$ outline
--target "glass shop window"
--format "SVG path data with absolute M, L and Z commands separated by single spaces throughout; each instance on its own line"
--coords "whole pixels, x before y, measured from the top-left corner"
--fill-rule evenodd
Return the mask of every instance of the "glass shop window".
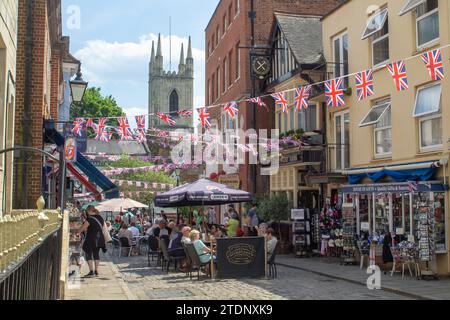
M 390 231 L 389 224 L 389 194 L 377 194 L 375 201 L 375 231 L 377 235 L 382 235 L 386 234 Z
M 371 229 L 371 217 L 370 217 L 372 210 L 372 203 L 373 205 L 372 196 L 370 195 L 363 195 L 360 195 L 359 202 L 360 228 L 361 233 L 370 233 Z
M 406 238 L 410 233 L 410 194 L 393 194 L 393 228 L 394 232 L 398 235 L 404 235 Z

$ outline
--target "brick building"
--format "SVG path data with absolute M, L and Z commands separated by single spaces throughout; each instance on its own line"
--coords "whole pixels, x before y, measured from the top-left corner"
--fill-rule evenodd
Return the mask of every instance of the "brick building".
M 255 95 L 261 95 L 264 81 L 256 80 L 253 84 L 250 62 L 250 49 L 253 45 L 261 48 L 253 51 L 258 54 L 269 54 L 272 31 L 275 19 L 275 12 L 295 13 L 300 14 L 321 16 L 330 11 L 342 2 L 341 0 L 319 0 L 315 1 L 301 0 L 221 0 L 218 5 L 205 31 L 206 55 L 206 105 L 219 105 L 226 102 L 246 99 L 251 97 L 254 89 Z M 211 115 L 219 129 L 236 127 L 244 130 L 253 129 L 258 130 L 275 128 L 273 107 L 268 112 L 264 109 L 258 110 L 254 103 L 239 103 L 239 121 L 232 122 L 224 115 L 219 107 L 210 110 Z M 248 160 L 245 165 L 241 165 L 236 172 L 227 172 L 228 174 L 239 173 L 241 189 L 258 194 L 269 194 L 269 177 L 260 175 L 260 169 L 256 166 L 248 165 Z M 254 43 L 252 43 L 252 19 L 250 14 L 252 1 L 254 9 Z M 266 99 L 266 103 L 270 108 L 273 103 L 270 99 Z
M 57 119 L 59 103 L 61 96 L 63 79 L 62 74 L 62 60 L 68 53 L 68 37 L 62 37 L 61 0 L 19 0 L 18 21 L 17 66 L 15 133 L 15 144 L 19 146 L 26 146 L 44 149 L 44 119 Z M 14 207 L 19 209 L 35 207 L 36 200 L 42 195 L 43 173 L 43 158 L 39 154 L 23 153 L 16 154 L 14 180 Z

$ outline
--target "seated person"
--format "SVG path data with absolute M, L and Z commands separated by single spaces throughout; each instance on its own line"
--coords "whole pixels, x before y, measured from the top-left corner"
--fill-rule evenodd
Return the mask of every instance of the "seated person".
M 171 229 L 166 227 L 167 224 L 165 220 L 161 220 L 159 223 L 158 227 L 155 228 L 153 232 L 153 235 L 159 239 L 162 237 L 169 237 L 172 231 Z
M 276 237 L 274 236 L 275 232 L 272 228 L 269 228 L 266 233 L 267 237 L 267 254 L 269 259 L 275 251 L 276 249 L 277 243 L 278 241 Z
M 216 225 L 212 225 L 211 228 L 211 235 L 215 238 L 222 238 L 224 237 L 224 233 L 222 228 L 220 226 Z
M 177 257 L 185 257 L 185 254 L 184 249 L 182 246 L 182 236 L 183 236 L 181 232 L 179 232 L 177 227 L 174 227 L 170 236 L 170 241 L 168 247 L 168 252 L 170 256 Z
M 130 232 L 131 231 L 133 239 L 134 238 L 139 237 L 140 233 L 139 229 L 136 227 L 136 223 L 134 222 L 132 222 L 130 227 L 129 228 Z
M 182 237 L 181 242 L 184 244 L 191 243 L 191 240 L 189 236 L 191 231 L 191 228 L 187 226 L 182 228 Z
M 133 238 L 132 232 L 128 229 L 128 225 L 124 222 L 122 222 L 122 224 L 121 228 L 116 236 L 120 239 L 124 238 L 127 239 L 128 246 L 133 246 L 134 242 L 133 244 L 132 236 Z
M 237 232 L 239 227 L 239 223 L 238 218 L 236 213 L 233 213 L 230 220 L 228 221 L 226 226 L 227 230 L 227 236 L 232 238 L 237 236 Z
M 266 223 L 262 223 L 258 226 L 260 227 L 255 227 L 258 233 L 258 236 L 262 237 L 266 235 L 268 229 L 268 225 Z
M 202 263 L 207 263 L 211 261 L 213 251 L 205 245 L 201 239 L 200 241 L 200 232 L 196 230 L 192 230 L 190 233 L 190 238 Z

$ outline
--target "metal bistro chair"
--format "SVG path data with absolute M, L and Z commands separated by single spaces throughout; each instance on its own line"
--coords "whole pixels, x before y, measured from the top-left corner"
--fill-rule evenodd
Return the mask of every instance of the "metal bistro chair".
M 407 266 L 411 277 L 413 277 L 412 271 L 411 268 L 411 264 L 412 262 L 409 257 L 403 255 L 402 250 L 398 248 L 390 247 L 393 258 L 393 267 L 391 273 L 391 277 L 396 271 L 397 273 L 397 267 L 401 266 L 402 279 L 404 279 L 405 270 L 405 266 Z
M 157 259 L 157 267 L 160 260 L 160 253 L 158 243 L 158 239 L 154 236 L 149 236 L 147 243 L 148 249 L 147 248 L 148 262 L 148 267 L 151 267 L 151 261 L 154 261 L 154 257 L 158 258 Z
M 117 251 L 118 251 L 118 256 L 120 256 L 120 242 L 118 238 L 114 236 L 112 238 L 112 255 L 114 255 L 114 252 Z
M 189 258 L 191 262 L 190 264 L 189 271 L 192 280 L 192 271 L 197 271 L 198 275 L 198 280 L 200 280 L 200 274 L 201 268 L 205 266 L 210 264 L 210 262 L 202 263 L 198 254 L 197 253 L 193 244 L 186 244 L 186 247 Z
M 273 279 L 277 278 L 277 271 L 276 258 L 276 254 L 278 246 L 278 243 L 274 251 L 268 260 L 269 270 L 269 277 Z
M 186 269 L 186 275 L 190 277 L 192 281 L 191 264 L 192 264 L 190 256 L 187 248 L 185 243 L 182 243 L 183 248 L 185 253 L 186 259 L 187 268 Z
M 129 257 L 131 256 L 132 248 L 133 250 L 133 245 L 129 245 L 128 239 L 121 237 L 123 238 L 119 238 L 120 247 L 119 248 L 119 258 L 120 258 L 122 254 L 122 250 L 124 249 L 128 250 L 128 252 L 127 256 Z
M 171 262 L 174 262 L 174 267 L 176 271 L 178 261 L 180 261 L 185 258 L 183 257 L 176 257 L 170 256 L 168 250 L 166 242 L 163 238 L 160 241 L 160 247 L 162 255 L 163 260 L 162 261 L 162 270 L 166 269 L 166 270 L 168 274 Z

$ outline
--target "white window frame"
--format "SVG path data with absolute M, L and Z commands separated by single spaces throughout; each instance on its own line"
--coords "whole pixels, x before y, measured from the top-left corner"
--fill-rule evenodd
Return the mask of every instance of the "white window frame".
M 362 40 L 365 40 L 372 36 L 383 29 L 386 22 L 388 18 L 389 14 L 388 10 L 386 7 L 384 10 L 383 8 L 380 12 L 373 14 L 373 15 L 370 19 L 363 32 L 362 36 Z M 385 13 L 385 17 L 383 19 L 381 24 L 380 25 L 381 27 L 377 29 L 375 29 L 371 32 L 366 35 L 366 31 L 370 24 L 372 24 L 372 23 L 376 17 L 381 15 L 381 14 Z
M 392 118 L 391 120 L 391 125 L 379 128 L 375 127 L 376 123 L 374 126 L 374 155 L 376 159 L 380 158 L 384 158 L 391 157 L 392 155 L 392 148 L 391 146 L 391 151 L 386 153 L 378 153 L 377 150 L 377 132 L 389 130 L 391 130 L 391 135 L 392 137 Z M 381 121 L 386 114 L 387 112 L 391 110 L 391 109 L 389 106 L 383 114 L 379 121 Z
M 344 44 L 343 40 L 346 35 L 347 37 L 347 42 L 348 40 L 348 32 L 346 31 L 332 38 L 333 60 L 335 59 L 336 55 L 335 41 L 339 39 L 340 49 L 339 47 L 340 52 L 339 53 L 341 61 L 334 61 L 334 63 L 339 63 L 340 71 L 340 75 L 335 74 L 335 70 L 333 68 L 333 74 L 335 78 L 339 77 L 343 77 L 345 72 L 344 63 L 345 65 L 344 56 Z
M 364 127 L 374 125 L 378 123 L 383 117 L 390 108 L 391 110 L 392 105 L 390 100 L 383 103 L 373 105 L 367 114 L 364 116 L 359 125 L 359 127 Z M 383 106 L 386 106 L 386 108 L 377 120 L 371 122 L 363 123 L 370 114 L 374 108 L 379 108 Z
M 439 18 L 439 7 L 419 17 L 417 17 L 417 9 L 416 12 L 416 46 L 418 50 L 419 51 L 420 51 L 433 45 L 439 42 L 440 40 L 440 29 L 439 32 L 439 36 L 436 38 L 425 43 L 421 45 L 419 45 L 419 22 L 436 13 L 437 12 Z
M 417 118 L 419 118 L 438 113 L 442 113 L 442 84 L 440 83 L 431 83 L 433 84 L 426 85 L 418 88 L 417 91 L 415 99 L 415 103 L 413 111 L 412 117 Z M 440 106 L 439 111 L 433 112 L 426 112 L 418 114 L 416 114 L 417 105 L 420 92 L 424 90 L 428 89 L 435 86 L 440 86 L 441 88 L 440 102 Z
M 345 116 L 347 113 L 350 117 L 350 113 L 347 109 L 346 111 L 340 112 L 334 114 L 334 130 L 335 144 L 334 165 L 334 170 L 335 172 L 339 172 L 345 170 L 346 156 L 346 147 L 348 146 L 342 145 L 338 146 L 337 143 L 337 132 L 336 119 L 341 116 L 341 139 L 342 137 L 345 143 Z M 338 148 L 341 148 L 341 163 L 344 168 L 337 168 L 337 154 Z M 350 163 L 350 159 L 348 159 L 349 164 Z M 350 131 L 349 133 L 349 138 L 350 136 Z M 351 130 L 351 128 L 348 129 Z
M 415 9 L 424 3 L 427 0 L 422 0 L 414 5 L 415 6 L 410 6 L 410 4 L 411 0 L 408 0 L 403 6 L 400 12 L 399 11 L 399 16 L 402 16 Z
M 429 146 L 424 147 L 422 143 L 422 124 L 423 122 L 441 118 L 441 122 L 442 120 L 442 115 L 441 110 L 440 112 L 425 116 L 419 118 L 419 141 L 420 151 L 423 152 L 428 152 L 444 150 L 443 149 L 444 140 L 442 144 L 441 144 Z M 443 134 L 443 132 L 440 133 Z

